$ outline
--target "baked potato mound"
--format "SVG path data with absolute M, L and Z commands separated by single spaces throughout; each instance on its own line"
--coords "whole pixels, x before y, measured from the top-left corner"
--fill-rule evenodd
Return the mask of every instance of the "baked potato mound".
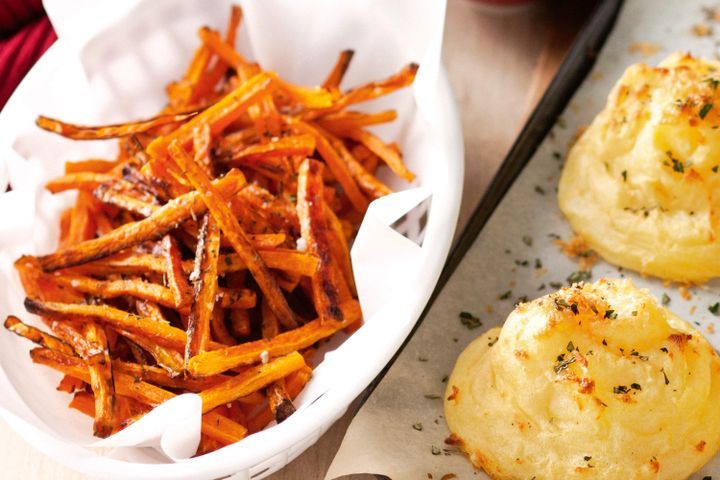
M 593 284 L 581 283 L 516 307 L 502 328 L 493 328 L 472 342 L 459 357 L 448 382 L 445 400 L 445 418 L 452 434 L 448 441 L 457 444 L 477 467 L 483 469 L 494 479 L 624 479 L 684 479 L 708 462 L 720 447 L 720 358 L 700 332 L 664 307 L 646 290 L 636 288 L 630 280 L 601 280 Z
M 685 54 L 673 54 L 655 68 L 642 64 L 633 65 L 626 70 L 610 94 L 605 108 L 584 132 L 569 152 L 559 184 L 558 197 L 559 205 L 575 232 L 610 263 L 669 280 L 699 282 L 720 276 L 720 97 L 720 62 L 697 59 Z

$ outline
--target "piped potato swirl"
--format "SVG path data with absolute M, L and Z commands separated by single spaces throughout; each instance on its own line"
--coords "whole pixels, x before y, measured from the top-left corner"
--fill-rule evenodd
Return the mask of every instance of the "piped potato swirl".
M 502 328 L 491 329 L 471 343 L 459 358 L 448 383 L 445 404 L 446 419 L 453 436 L 449 439 L 467 453 L 471 461 L 495 479 L 554 479 L 558 478 L 629 479 L 685 479 L 712 458 L 720 447 L 720 358 L 700 332 L 665 308 L 648 291 L 636 288 L 630 280 L 601 280 L 593 284 L 577 284 L 516 307 Z
M 720 97 L 720 62 L 697 59 L 687 54 L 672 54 L 656 68 L 641 64 L 629 66 L 610 94 L 605 108 L 584 132 L 569 152 L 559 184 L 558 197 L 559 205 L 575 232 L 610 263 L 669 280 L 699 282 L 720 276 Z

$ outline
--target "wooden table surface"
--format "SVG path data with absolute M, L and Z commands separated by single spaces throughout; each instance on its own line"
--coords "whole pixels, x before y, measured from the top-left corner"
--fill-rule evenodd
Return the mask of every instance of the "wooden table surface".
M 458 227 L 458 232 L 465 225 L 503 157 L 557 69 L 574 37 L 596 2 L 592 0 L 544 0 L 515 11 L 494 10 L 479 6 L 472 0 L 448 0 L 443 57 L 461 114 L 466 155 L 464 191 Z M 0 479 L 80 480 L 85 478 L 32 449 L 0 419 Z M 348 411 L 319 441 L 284 469 L 268 478 L 274 480 L 311 480 L 323 478 L 360 403 L 359 398 L 349 407 Z

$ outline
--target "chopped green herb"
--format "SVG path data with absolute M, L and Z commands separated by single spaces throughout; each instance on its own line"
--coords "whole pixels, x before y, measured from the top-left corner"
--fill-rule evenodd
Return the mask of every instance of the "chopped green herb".
M 603 345 L 606 346 L 609 344 L 607 342 L 606 339 L 603 339 L 602 342 Z
M 664 368 L 662 368 L 661 371 L 663 373 L 665 385 L 668 385 L 670 383 L 668 378 L 664 370 Z
M 716 90 L 719 84 L 720 84 L 720 80 L 718 80 L 712 77 L 711 77 L 707 79 L 707 80 L 713 90 Z
M 560 298 L 556 298 L 553 302 L 557 305 L 555 306 L 562 307 L 558 309 L 566 308 L 569 308 L 570 306 L 564 299 Z
M 638 312 L 635 310 L 631 312 L 632 317 L 633 316 L 637 316 Z
M 571 311 L 576 315 L 579 314 L 579 311 L 577 303 L 572 303 L 570 306 Z
M 541 291 L 545 289 L 546 287 L 545 283 L 543 283 L 538 287 L 538 291 Z
M 640 391 L 642 390 L 641 385 L 637 383 L 632 383 L 630 386 L 632 389 Z
M 426 394 L 425 393 L 424 398 L 431 400 L 434 400 L 441 399 L 441 396 L 434 394 Z
M 567 344 L 566 348 L 568 352 L 571 352 L 575 350 L 575 347 L 572 341 L 571 341 Z
M 613 388 L 613 393 L 618 394 L 624 394 L 629 393 L 630 389 L 626 386 L 624 385 L 620 385 Z
M 713 103 L 705 103 L 699 112 L 700 119 L 704 119 L 709 112 L 713 107 Z
M 537 193 L 541 195 L 545 195 L 546 193 L 544 189 L 540 186 L 539 185 L 535 185 L 534 190 Z
M 512 293 L 512 290 L 508 290 L 500 295 L 499 298 L 501 300 L 505 300 L 511 297 Z
M 495 337 L 497 338 L 491 339 L 488 342 L 488 346 L 491 347 L 495 344 L 496 344 L 499 339 L 499 337 Z
M 583 458 L 586 462 L 591 460 L 593 458 L 590 456 L 584 456 Z
M 720 311 L 720 302 L 716 302 L 715 304 L 709 306 L 708 309 L 713 315 L 718 315 Z
M 524 235 L 522 238 L 523 243 L 527 246 L 532 246 L 533 242 L 533 238 L 529 235 Z
M 526 266 L 530 265 L 529 264 L 528 260 L 520 260 L 516 259 L 515 262 L 516 265 L 525 267 Z
M 550 286 L 555 289 L 559 289 L 563 286 L 562 283 L 558 282 L 549 282 Z
M 421 422 L 420 424 L 419 422 L 412 425 L 412 428 L 418 431 L 422 431 L 423 430 L 423 426 Z
M 565 119 L 562 117 L 558 117 L 557 121 L 556 123 L 558 127 L 563 129 L 567 127 L 567 125 Z
M 228 255 L 224 257 L 224 262 L 227 266 L 231 266 L 232 264 L 232 258 Z
M 661 347 L 660 350 L 661 351 L 665 353 L 668 353 L 669 352 L 667 348 L 665 347 Z
M 665 293 L 662 294 L 662 300 L 661 298 L 662 305 L 669 305 L 671 300 L 669 296 Z
M 617 318 L 617 314 L 614 310 L 610 309 L 605 311 L 604 318 L 612 319 L 616 319 Z
M 418 361 L 421 362 L 427 362 L 428 360 L 428 358 L 420 356 L 418 356 Z
M 623 177 L 623 181 L 627 182 L 627 170 L 623 170 L 621 173 L 622 177 Z
M 717 173 L 718 171 L 719 166 L 717 165 L 716 165 L 711 168 L 712 172 Z
M 553 156 L 556 160 L 560 160 L 562 158 L 562 154 L 560 152 L 556 151 L 555 150 L 552 154 Z
M 462 311 L 459 315 L 460 320 L 463 325 L 467 328 L 472 330 L 483 325 L 479 318 L 471 313 L 466 311 Z
M 567 282 L 572 284 L 573 283 L 577 283 L 583 281 L 588 280 L 592 277 L 592 273 L 590 271 L 581 270 L 574 272 L 567 277 Z
M 541 259 L 537 258 L 535 260 L 535 269 L 541 269 L 543 266 Z
M 446 383 L 448 380 L 448 375 L 446 375 L 441 379 L 441 383 Z
M 678 160 L 674 158 L 672 158 L 672 163 L 673 163 L 672 167 L 674 171 L 681 173 L 684 173 L 684 167 L 683 163 Z

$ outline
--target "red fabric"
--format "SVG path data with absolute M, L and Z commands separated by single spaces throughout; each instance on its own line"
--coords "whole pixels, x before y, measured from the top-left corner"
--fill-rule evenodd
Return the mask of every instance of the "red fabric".
M 40 0 L 0 0 L 0 110 L 4 106 L 10 96 L 19 83 L 32 66 L 57 38 L 48 19 L 44 14 Z

